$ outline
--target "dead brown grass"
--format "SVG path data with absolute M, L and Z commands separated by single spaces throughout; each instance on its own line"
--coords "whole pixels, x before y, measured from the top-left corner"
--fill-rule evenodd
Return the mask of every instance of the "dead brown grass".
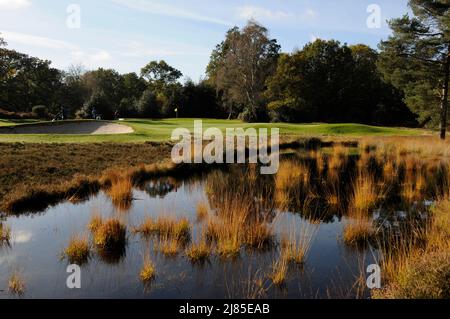
M 0 210 L 8 212 L 14 212 L 23 210 L 44 209 L 50 204 L 62 200 L 76 200 L 90 194 L 99 188 L 99 180 L 101 173 L 109 168 L 115 168 L 119 171 L 133 167 L 137 167 L 143 163 L 155 163 L 170 159 L 171 145 L 166 143 L 124 144 L 113 144 L 109 143 L 95 144 L 44 144 L 0 143 L 0 165 L 1 169 L 0 178 Z M 36 202 L 41 202 L 43 207 L 36 207 Z

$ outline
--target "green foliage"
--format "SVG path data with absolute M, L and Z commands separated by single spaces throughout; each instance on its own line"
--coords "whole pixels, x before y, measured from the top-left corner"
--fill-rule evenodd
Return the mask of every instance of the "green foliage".
M 266 103 L 264 93 L 266 79 L 273 73 L 279 55 L 280 47 L 275 39 L 269 39 L 268 29 L 251 20 L 242 30 L 236 27 L 229 30 L 224 41 L 216 47 L 211 56 L 210 62 L 207 68 L 210 83 L 214 85 L 219 92 L 225 106 L 230 116 L 243 111 L 242 117 L 249 121 L 255 121 L 260 119 L 265 112 Z
M 443 115 L 440 110 L 443 97 L 442 88 L 446 81 L 445 76 L 448 61 L 450 40 L 450 3 L 445 0 L 430 1 L 426 0 L 409 0 L 414 16 L 405 15 L 400 18 L 391 20 L 389 24 L 394 34 L 386 41 L 380 43 L 381 55 L 379 62 L 379 67 L 388 81 L 405 93 L 405 100 L 408 106 L 420 116 L 420 121 L 433 127 L 437 127 Z
M 140 99 L 137 104 L 137 110 L 139 115 L 143 117 L 150 118 L 156 118 L 160 117 L 161 113 L 160 106 L 158 103 L 157 97 L 154 92 L 150 89 L 147 89 L 142 95 Z
M 189 117 L 210 118 L 220 118 L 224 116 L 224 114 L 217 102 L 216 91 L 212 86 L 205 82 L 197 84 L 190 80 L 188 80 L 182 88 L 180 93 L 181 97 L 181 101 L 177 105 L 179 112 L 179 116 L 187 118 Z M 166 116 L 170 116 L 167 113 Z
M 23 54 L 16 51 L 0 47 L 0 106 L 10 111 L 19 112 L 30 112 L 33 105 L 48 105 L 52 111 L 58 109 L 58 93 L 62 85 L 61 81 L 62 75 L 60 71 L 50 67 L 50 61 L 46 61 Z
M 114 118 L 114 113 L 109 100 L 108 96 L 102 91 L 95 91 L 91 96 L 89 100 L 87 101 L 83 107 L 82 118 L 94 118 L 98 116 L 106 120 L 110 120 Z
M 37 105 L 32 108 L 32 113 L 36 114 L 40 119 L 44 119 L 48 117 L 48 110 L 46 106 L 42 105 Z
M 150 84 L 155 86 L 160 89 L 169 84 L 174 84 L 178 79 L 182 77 L 183 74 L 178 70 L 169 65 L 163 60 L 159 61 L 152 61 L 143 68 L 141 70 L 141 76 L 147 79 L 150 83 Z
M 284 54 L 280 56 L 275 74 L 268 79 L 266 95 L 269 100 L 269 112 L 273 121 L 298 122 L 355 122 L 371 124 L 392 125 L 414 125 L 414 117 L 405 106 L 401 99 L 401 94 L 391 86 L 383 82 L 377 70 L 376 63 L 378 56 L 375 51 L 365 45 L 347 46 L 335 41 L 318 40 L 313 43 L 307 44 L 303 49 L 292 54 Z

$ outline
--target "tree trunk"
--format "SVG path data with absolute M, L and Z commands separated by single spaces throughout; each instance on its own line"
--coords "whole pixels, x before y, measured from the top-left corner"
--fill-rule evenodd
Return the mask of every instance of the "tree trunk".
M 449 89 L 449 85 L 450 63 L 450 52 L 447 56 L 447 59 L 444 68 L 445 68 L 444 73 L 445 73 L 444 78 L 443 91 L 441 105 L 441 115 L 440 132 L 440 136 L 442 140 L 446 140 L 447 120 L 448 98 Z

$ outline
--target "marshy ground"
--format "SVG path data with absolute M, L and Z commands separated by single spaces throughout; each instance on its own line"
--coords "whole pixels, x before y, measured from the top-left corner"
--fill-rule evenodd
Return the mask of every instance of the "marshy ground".
M 302 298 L 389 298 L 448 297 L 450 216 L 448 201 L 450 190 L 449 144 L 430 137 L 365 138 L 353 143 L 324 143 L 322 148 L 316 143 L 299 143 L 295 149 L 283 149 L 279 173 L 274 176 L 263 176 L 256 165 L 236 165 L 192 172 L 186 167 L 181 170 L 168 164 L 148 165 L 156 161 L 163 162 L 170 152 L 169 145 L 84 145 L 0 145 L 9 155 L 1 164 L 10 174 L 4 175 L 2 207 L 12 208 L 31 192 L 35 199 L 46 200 L 52 192 L 67 194 L 76 185 L 84 188 L 84 196 L 50 198 L 52 206 L 16 212 L 4 210 L 1 226 L 0 267 L 0 287 L 5 287 L 1 297 L 14 296 L 13 289 L 34 297 L 120 297 L 181 298 L 185 297 Z M 76 293 L 65 288 L 65 266 L 74 260 L 82 266 L 85 286 Z M 375 263 L 382 267 L 383 290 L 371 291 L 365 286 L 366 266 Z M 72 177 L 78 173 L 84 175 L 74 182 Z M 16 190 L 21 184 L 28 192 Z M 32 191 L 38 184 L 41 192 Z

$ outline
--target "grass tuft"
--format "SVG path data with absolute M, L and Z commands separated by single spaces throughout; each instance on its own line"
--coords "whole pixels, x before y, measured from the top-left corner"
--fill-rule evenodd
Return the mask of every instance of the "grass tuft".
M 151 260 L 151 259 L 147 257 L 144 259 L 144 263 L 142 268 L 140 272 L 140 278 L 143 283 L 148 283 L 154 280 L 156 276 L 156 270 L 155 265 Z
M 0 222 L 0 246 L 5 245 L 5 244 L 8 245 L 10 241 L 11 237 L 11 231 L 10 227 Z
M 191 244 L 191 246 L 187 249 L 186 254 L 190 261 L 194 263 L 199 262 L 203 262 L 207 261 L 210 257 L 212 253 L 212 250 L 210 245 L 204 241 L 199 242 L 201 243 L 195 244 Z
M 10 293 L 21 296 L 25 293 L 25 284 L 23 279 L 21 275 L 18 271 L 14 271 L 9 279 L 8 284 L 9 289 Z
M 93 233 L 94 242 L 97 247 L 106 250 L 115 249 L 119 247 L 124 247 L 126 240 L 126 226 L 120 221 L 116 219 L 109 219 L 102 222 L 102 223 Z
M 68 247 L 64 251 L 64 255 L 69 261 L 69 263 L 73 264 L 82 265 L 86 263 L 89 259 L 90 255 L 90 247 L 88 238 L 79 235 L 75 235 L 70 239 Z

